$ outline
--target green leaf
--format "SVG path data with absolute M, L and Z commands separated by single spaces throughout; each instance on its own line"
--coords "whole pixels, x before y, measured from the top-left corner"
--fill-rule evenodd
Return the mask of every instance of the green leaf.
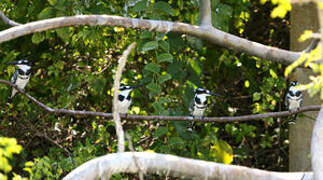
M 161 53 L 163 54 L 158 54 L 157 59 L 158 63 L 164 62 L 168 62 L 172 63 L 173 61 L 173 56 L 171 54 L 167 53 Z
M 148 6 L 147 0 L 142 0 L 138 2 L 137 2 L 131 10 L 134 12 L 139 12 L 143 11 L 147 9 L 147 4 Z
M 53 6 L 57 3 L 57 0 L 48 0 L 49 4 Z
M 161 90 L 161 88 L 158 84 L 151 82 L 151 83 L 146 86 L 146 88 L 153 94 L 151 95 L 156 95 L 160 94 Z
M 141 51 L 145 51 L 143 52 L 153 50 L 158 48 L 158 42 L 156 41 L 148 41 L 150 42 L 146 42 L 143 46 L 141 50 Z
M 253 101 L 257 101 L 260 100 L 261 96 L 262 95 L 258 92 L 255 92 L 253 95 Z
M 153 137 L 157 138 L 163 136 L 167 134 L 168 130 L 166 127 L 159 127 L 154 131 L 153 136 Z
M 151 72 L 158 73 L 160 72 L 160 68 L 159 65 L 158 65 L 154 63 L 150 63 L 148 64 L 144 67 L 145 68 L 143 69 Z
M 55 12 L 56 12 L 54 8 L 50 7 L 48 7 L 44 9 L 38 14 L 38 18 L 41 19 L 46 19 L 48 18 L 55 17 Z
M 175 61 L 175 62 L 169 65 L 167 70 L 167 74 L 168 72 L 172 77 L 173 79 L 177 79 L 179 80 L 185 77 L 186 75 L 186 71 L 185 73 L 184 68 L 181 62 L 177 61 Z
M 169 80 L 173 77 L 169 74 L 165 74 L 163 75 L 158 78 L 158 82 L 161 84 L 168 80 Z
M 56 32 L 59 37 L 64 41 L 66 42 L 69 41 L 69 29 L 67 28 L 59 28 L 61 29 L 56 29 Z
M 163 114 L 161 113 L 165 110 L 160 102 L 155 102 L 151 105 L 154 107 L 156 113 L 157 112 L 159 114 Z
M 218 140 L 214 146 L 211 146 L 211 157 L 213 157 L 214 158 L 216 162 L 220 162 L 226 164 L 230 164 L 233 160 L 233 152 L 231 146 L 229 144 L 222 140 Z
M 34 44 L 38 44 L 43 41 L 45 40 L 45 35 L 42 33 L 34 33 L 32 37 L 32 41 Z
M 160 1 L 154 4 L 154 9 L 162 11 L 169 14 L 170 15 L 174 15 L 174 11 L 171 6 L 167 3 L 162 1 Z
M 152 39 L 153 37 L 153 32 L 148 31 L 144 31 L 141 35 L 140 38 L 143 39 Z
M 168 143 L 170 146 L 177 145 L 183 145 L 184 143 L 184 141 L 179 137 L 171 137 Z
M 159 47 L 165 51 L 165 52 L 169 52 L 169 43 L 163 40 L 159 41 Z

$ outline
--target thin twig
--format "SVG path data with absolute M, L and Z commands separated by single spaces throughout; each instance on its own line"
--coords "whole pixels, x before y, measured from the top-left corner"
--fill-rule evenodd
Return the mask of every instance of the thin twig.
M 5 16 L 5 15 L 1 10 L 0 13 L 0 17 L 4 22 L 4 23 L 9 25 L 12 26 L 18 26 L 23 24 L 21 24 L 16 22 L 12 20 L 11 20 Z
M 118 105 L 117 107 L 118 96 L 120 84 L 121 76 L 122 76 L 122 72 L 125 66 L 127 59 L 127 58 L 131 51 L 135 48 L 136 44 L 134 41 L 125 51 L 124 51 L 121 57 L 118 62 L 119 62 L 115 76 L 113 88 L 114 88 L 113 105 L 113 119 L 116 125 L 115 127 L 118 138 L 118 152 L 124 152 L 124 132 L 121 124 L 119 112 L 118 114 Z
M 121 119 L 136 120 L 153 120 L 158 121 L 156 120 L 163 121 L 187 121 L 210 122 L 216 122 L 220 123 L 235 122 L 241 122 L 266 118 L 270 118 L 285 117 L 304 112 L 311 111 L 319 111 L 322 107 L 319 105 L 312 105 L 310 106 L 306 106 L 301 108 L 297 111 L 289 111 L 271 112 L 260 114 L 244 115 L 240 116 L 226 117 L 205 117 L 202 119 L 198 118 L 194 119 L 193 117 L 189 116 L 162 116 L 154 115 L 150 116 L 134 115 L 120 115 Z M 24 95 L 34 103 L 46 111 L 52 114 L 60 115 L 83 116 L 92 116 L 96 117 L 97 116 L 101 117 L 112 118 L 112 113 L 99 112 L 87 111 L 76 110 L 60 109 L 55 109 L 51 108 L 40 102 L 36 99 L 13 84 L 8 81 L 0 79 L 0 83 L 5 84 L 17 89 L 18 92 Z
M 139 178 L 140 180 L 144 180 L 143 172 L 141 168 L 140 167 L 139 163 L 134 153 L 133 154 L 133 158 L 136 165 L 138 169 Z M 128 146 L 131 152 L 135 152 L 131 139 L 131 138 L 128 132 L 125 133 L 125 134 L 128 141 Z

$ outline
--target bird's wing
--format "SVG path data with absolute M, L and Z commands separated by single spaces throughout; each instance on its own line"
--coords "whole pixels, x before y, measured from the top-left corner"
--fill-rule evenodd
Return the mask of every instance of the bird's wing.
M 288 91 L 285 95 L 284 104 L 287 110 L 289 108 L 289 104 L 288 95 Z
M 190 114 L 192 114 L 194 110 L 194 103 L 195 105 L 194 101 L 194 97 L 190 103 L 189 110 Z
M 303 95 L 302 93 L 301 95 L 300 108 L 303 104 L 303 99 L 304 101 Z
M 18 71 L 15 71 L 13 75 L 12 76 L 10 82 L 11 80 L 11 83 L 15 84 L 18 76 Z

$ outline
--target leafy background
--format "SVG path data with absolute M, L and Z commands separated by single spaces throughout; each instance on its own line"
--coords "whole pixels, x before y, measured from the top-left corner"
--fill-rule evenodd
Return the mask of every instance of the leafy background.
M 160 33 L 116 27 L 92 26 L 82 26 L 57 29 L 25 36 L 0 45 L 0 78 L 9 80 L 15 68 L 4 63 L 20 59 L 28 59 L 34 63 L 31 82 L 26 87 L 27 92 L 50 107 L 107 112 L 111 112 L 113 78 L 118 59 L 125 48 L 132 42 L 138 42 L 137 50 L 129 57 L 123 77 L 123 83 L 132 85 L 144 82 L 145 86 L 133 92 L 133 103 L 129 114 L 153 115 L 188 115 L 188 106 L 193 96 L 193 89 L 201 86 L 225 96 L 221 98 L 210 98 L 207 116 L 232 116 L 261 113 L 282 110 L 282 102 L 287 81 L 283 78 L 284 66 L 241 53 L 219 47 L 191 36 L 174 33 Z M 16 96 L 12 104 L 8 104 L 7 100 L 10 93 L 10 88 L 0 84 L 0 136 L 14 137 L 23 148 L 20 154 L 10 158 L 13 171 L 25 177 L 37 179 L 60 179 L 73 169 L 86 161 L 105 154 L 116 152 L 116 136 L 114 125 L 110 119 L 86 117 L 56 116 L 47 113 L 21 95 Z M 187 131 L 188 122 L 148 121 L 124 121 L 124 129 L 131 135 L 136 151 L 150 151 L 173 154 L 192 158 L 271 170 L 288 171 L 288 129 L 285 119 L 268 118 L 244 123 L 197 123 L 197 128 L 192 133 Z M 178 21 L 194 24 L 199 24 L 198 0 L 157 1 L 151 0 L 103 1 L 75 0 L 32 0 L 4 0 L 0 8 L 9 18 L 21 23 L 25 23 L 48 18 L 81 14 L 108 14 L 139 18 Z M 212 24 L 217 28 L 250 40 L 277 47 L 288 49 L 289 41 L 289 21 L 288 15 L 283 19 L 269 19 L 273 7 L 271 3 L 262 4 L 257 0 L 212 0 Z M 137 175 L 122 174 L 113 176 L 116 179 L 131 179 Z M 10 27 L 0 22 L 0 31 Z M 1 172 L 11 177 L 16 175 L 0 169 Z M 146 175 L 152 178 L 159 179 L 157 175 Z M 56 145 L 64 146 L 65 150 Z M 51 142 L 46 137 L 55 141 Z

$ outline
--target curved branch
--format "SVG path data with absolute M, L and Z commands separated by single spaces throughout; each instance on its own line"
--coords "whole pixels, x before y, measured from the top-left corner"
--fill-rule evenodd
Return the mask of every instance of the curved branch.
M 4 23 L 9 25 L 12 26 L 17 26 L 21 25 L 21 24 L 9 19 L 9 18 L 6 17 L 4 13 L 0 11 L 0 17 L 4 22 Z
M 115 128 L 117 133 L 118 139 L 118 152 L 124 152 L 124 147 L 125 149 L 124 142 L 124 132 L 122 127 L 119 113 L 117 104 L 119 91 L 120 85 L 120 81 L 122 74 L 122 72 L 126 64 L 127 58 L 131 51 L 135 48 L 136 44 L 137 43 L 132 43 L 123 53 L 121 57 L 118 62 L 118 65 L 117 70 L 115 74 L 114 84 L 113 86 L 114 90 L 113 103 L 113 119 L 116 125 Z
M 205 117 L 202 119 L 198 118 L 194 119 L 193 117 L 189 116 L 160 116 L 154 115 L 150 116 L 134 115 L 120 115 L 122 119 L 135 120 L 153 120 L 176 121 L 187 121 L 210 122 L 218 122 L 222 123 L 233 122 L 240 122 L 260 119 L 264 118 L 279 117 L 284 117 L 289 116 L 300 113 L 310 111 L 319 111 L 321 107 L 320 105 L 313 105 L 311 106 L 306 106 L 301 108 L 297 111 L 289 112 L 291 111 L 272 112 L 260 114 L 246 115 L 230 117 Z M 85 111 L 74 110 L 60 109 L 55 109 L 51 108 L 40 102 L 36 99 L 13 84 L 8 81 L 0 79 L 0 83 L 5 84 L 17 89 L 21 93 L 24 95 L 34 103 L 46 111 L 52 114 L 57 114 L 77 116 L 77 115 L 82 116 L 97 116 L 111 118 L 114 116 L 110 113 L 101 112 Z
M 134 160 L 134 156 L 141 166 L 141 169 L 146 173 L 162 174 L 167 176 L 186 177 L 196 179 L 219 179 L 242 180 L 247 180 L 251 179 L 256 180 L 289 180 L 302 179 L 303 176 L 307 179 L 312 179 L 312 172 L 298 172 L 288 173 L 274 172 L 244 167 L 242 166 L 230 165 L 186 158 L 170 155 L 156 153 L 142 152 L 125 152 L 123 153 L 117 153 L 111 154 L 94 159 L 87 162 L 75 169 L 62 179 L 64 180 L 85 179 L 89 180 L 100 179 L 109 179 L 113 174 L 125 172 L 126 173 L 138 173 L 138 169 Z
M 206 28 L 199 26 L 192 25 L 184 23 L 159 20 L 149 20 L 116 16 L 106 15 L 75 15 L 77 16 L 61 17 L 37 21 L 14 27 L 0 32 L 0 44 L 7 41 L 29 34 L 54 29 L 71 26 L 90 25 L 94 25 L 117 26 L 121 27 L 143 29 L 151 31 L 164 32 L 174 32 L 183 33 L 198 37 L 220 46 L 235 50 L 240 52 L 244 52 L 250 55 L 280 63 L 287 64 L 293 63 L 295 61 L 299 58 L 302 52 L 298 52 L 290 51 L 268 46 L 255 42 L 224 32 L 212 27 Z

